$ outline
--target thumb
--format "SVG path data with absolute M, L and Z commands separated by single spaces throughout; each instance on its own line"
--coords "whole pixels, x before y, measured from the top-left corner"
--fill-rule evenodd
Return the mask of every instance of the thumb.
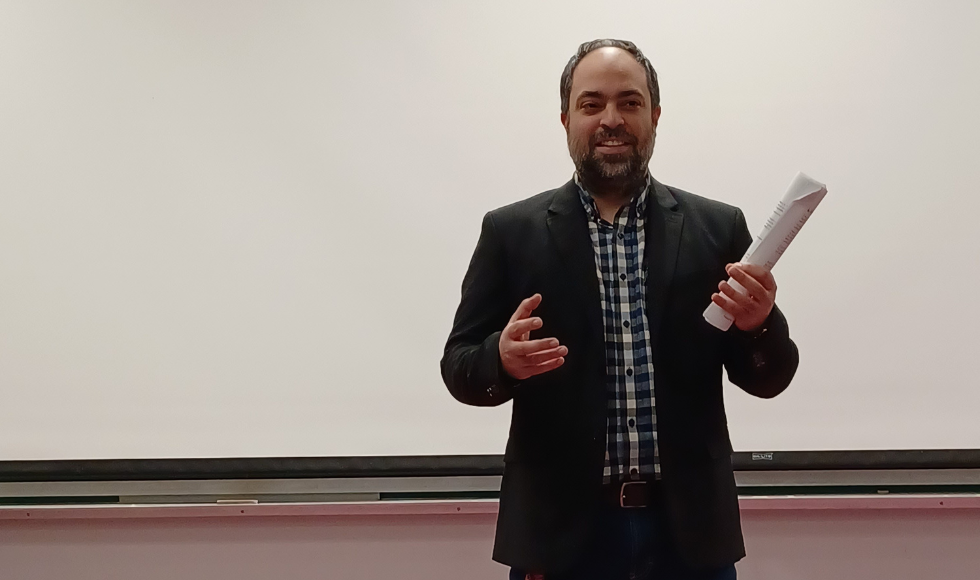
M 542 300 L 542 297 L 538 292 L 530 297 L 523 300 L 512 316 L 510 320 L 511 323 L 528 318 L 533 311 L 535 309 L 539 306 Z

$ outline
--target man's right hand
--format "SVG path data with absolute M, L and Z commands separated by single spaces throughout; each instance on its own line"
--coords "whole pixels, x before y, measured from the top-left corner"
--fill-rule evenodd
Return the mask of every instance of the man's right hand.
M 531 317 L 531 313 L 540 305 L 542 298 L 541 294 L 536 294 L 523 300 L 501 333 L 499 344 L 500 360 L 505 371 L 515 380 L 523 380 L 552 370 L 561 366 L 568 351 L 566 347 L 559 344 L 558 339 L 552 338 L 529 340 L 530 331 L 542 328 L 543 322 L 540 317 Z

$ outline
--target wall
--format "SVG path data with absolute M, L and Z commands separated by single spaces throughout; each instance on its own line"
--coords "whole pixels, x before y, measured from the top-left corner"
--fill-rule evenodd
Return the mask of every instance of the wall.
M 23 580 L 108 580 L 123 579 L 160 580 L 205 578 L 209 580 L 308 579 L 318 578 L 426 580 L 486 580 L 506 578 L 506 568 L 490 561 L 495 513 L 492 501 L 457 512 L 385 514 L 377 510 L 359 515 L 284 515 L 233 517 L 161 517 L 159 507 L 152 517 L 54 517 L 42 519 L 0 518 L 0 578 Z M 980 574 L 980 506 L 974 498 L 951 508 L 899 507 L 895 498 L 889 506 L 872 507 L 866 500 L 834 508 L 812 502 L 791 504 L 743 500 L 743 524 L 749 556 L 738 565 L 740 578 L 754 580 L 818 580 L 856 578 L 864 580 L 922 579 L 975 580 Z

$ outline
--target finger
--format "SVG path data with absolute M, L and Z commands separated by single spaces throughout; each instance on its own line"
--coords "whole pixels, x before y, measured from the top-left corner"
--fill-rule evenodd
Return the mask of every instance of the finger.
M 554 338 L 547 338 L 514 343 L 508 351 L 520 356 L 527 356 L 549 349 L 553 349 L 560 346 L 559 341 Z
M 740 262 L 733 265 L 753 278 L 770 293 L 775 292 L 776 288 L 775 281 L 771 272 L 761 266 Z
M 771 272 L 762 266 L 741 262 L 734 264 L 737 267 L 760 283 L 767 291 L 774 292 L 776 288 L 775 282 Z
M 557 358 L 561 358 L 567 355 L 568 351 L 567 347 L 563 346 L 533 353 L 525 357 L 525 361 L 530 365 L 538 365 Z
M 724 295 L 717 293 L 712 295 L 711 300 L 729 314 L 735 317 L 736 319 L 745 314 L 744 308 L 740 306 L 731 299 Z
M 542 319 L 538 317 L 533 317 L 516 321 L 508 325 L 505 330 L 505 334 L 510 338 L 514 340 L 521 340 L 523 335 L 539 328 L 543 325 Z
M 743 286 L 748 292 L 750 296 L 761 298 L 766 298 L 769 292 L 759 281 L 756 277 L 748 273 L 739 266 L 735 265 L 729 269 L 728 273 L 732 278 Z
M 536 293 L 530 297 L 523 300 L 508 322 L 512 323 L 529 317 L 531 312 L 540 305 L 542 298 L 540 294 Z
M 529 376 L 535 376 L 555 369 L 564 364 L 564 357 L 560 357 L 534 366 L 527 369 L 529 372 Z
M 744 309 L 749 309 L 753 307 L 754 299 L 738 291 L 725 281 L 719 283 L 719 289 L 722 294 L 733 301 Z

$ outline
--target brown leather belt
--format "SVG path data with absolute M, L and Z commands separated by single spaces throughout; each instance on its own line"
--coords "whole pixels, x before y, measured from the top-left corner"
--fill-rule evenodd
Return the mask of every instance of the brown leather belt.
M 603 485 L 602 490 L 603 501 L 612 505 L 625 508 L 641 508 L 659 505 L 662 497 L 661 484 L 658 480 L 641 480 L 639 481 L 630 481 Z

